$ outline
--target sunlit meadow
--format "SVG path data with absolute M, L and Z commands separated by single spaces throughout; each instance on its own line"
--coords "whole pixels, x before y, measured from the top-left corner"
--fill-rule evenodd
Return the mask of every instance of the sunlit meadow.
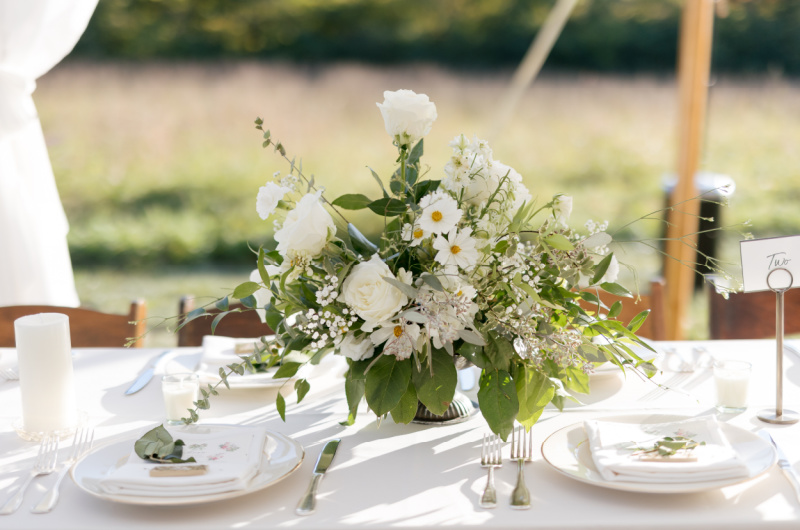
M 610 230 L 664 206 L 664 176 L 674 169 L 677 92 L 672 78 L 599 76 L 590 74 L 548 74 L 537 80 L 522 98 L 510 122 L 497 124 L 498 109 L 509 83 L 511 71 L 455 72 L 427 65 L 384 68 L 347 64 L 311 67 L 266 63 L 195 64 L 71 64 L 61 66 L 41 79 L 35 96 L 63 203 L 71 223 L 70 240 L 82 304 L 122 313 L 132 297 L 146 297 L 152 315 L 174 315 L 181 293 L 218 296 L 242 281 L 255 264 L 245 246 L 267 242 L 272 228 L 255 214 L 257 189 L 276 171 L 286 172 L 288 165 L 270 150 L 263 150 L 252 121 L 259 115 L 270 130 L 332 196 L 355 191 L 378 197 L 378 188 L 367 167 L 388 179 L 396 156 L 376 105 L 385 90 L 408 88 L 428 94 L 437 105 L 439 117 L 424 144 L 430 179 L 439 177 L 449 154 L 448 142 L 460 132 L 490 139 L 496 158 L 519 170 L 534 195 L 544 203 L 558 191 L 575 196 L 574 226 L 589 219 L 610 221 Z M 735 224 L 752 218 L 755 236 L 800 233 L 800 212 L 795 205 L 800 194 L 800 83 L 779 79 L 718 79 L 711 91 L 703 169 L 732 176 L 738 186 L 722 216 L 722 224 Z M 661 257 L 643 245 L 628 244 L 618 249 L 621 260 L 636 266 L 643 279 L 660 273 Z M 658 221 L 641 221 L 619 234 L 622 239 L 658 238 L 663 227 Z M 739 235 L 731 231 L 725 238 L 722 254 L 736 268 Z M 378 216 L 362 212 L 351 217 L 366 234 L 377 229 Z M 149 345 L 174 344 L 174 338 L 161 333 Z M 702 301 L 694 307 L 697 322 L 704 322 Z M 698 324 L 692 333 L 701 338 L 705 330 Z

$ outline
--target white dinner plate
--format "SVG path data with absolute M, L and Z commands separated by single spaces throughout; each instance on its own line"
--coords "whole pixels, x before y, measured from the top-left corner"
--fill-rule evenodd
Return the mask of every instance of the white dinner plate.
M 175 497 L 145 496 L 135 496 L 105 493 L 99 486 L 99 480 L 112 470 L 124 465 L 136 440 L 130 440 L 112 443 L 93 450 L 78 461 L 71 471 L 72 478 L 79 488 L 93 496 L 115 502 L 142 505 L 184 505 L 217 501 L 237 497 L 258 491 L 276 483 L 289 475 L 300 467 L 304 457 L 303 447 L 296 441 L 280 433 L 266 431 L 267 438 L 259 470 L 245 489 L 219 493 Z M 232 427 L 221 425 L 193 425 L 177 428 L 206 433 L 215 432 Z
M 748 476 L 721 480 L 679 483 L 640 483 L 605 480 L 595 466 L 592 459 L 587 436 L 584 430 L 583 421 L 563 428 L 550 435 L 542 444 L 542 453 L 546 462 L 557 471 L 575 480 L 597 486 L 618 490 L 647 493 L 686 493 L 716 489 L 748 481 L 766 472 L 775 464 L 777 457 L 774 449 L 769 443 L 750 431 L 721 422 L 720 427 L 735 451 L 742 457 L 748 469 Z M 602 420 L 638 424 L 661 423 L 685 420 L 688 417 L 646 414 L 639 414 L 602 418 Z

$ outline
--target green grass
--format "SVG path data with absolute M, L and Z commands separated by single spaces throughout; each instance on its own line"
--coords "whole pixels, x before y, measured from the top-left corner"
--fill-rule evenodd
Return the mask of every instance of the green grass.
M 439 178 L 450 151 L 447 144 L 458 132 L 490 139 L 496 158 L 516 168 L 540 202 L 561 191 L 575 196 L 574 226 L 589 220 L 610 220 L 611 229 L 664 206 L 662 177 L 674 168 L 677 91 L 673 79 L 649 77 L 611 77 L 578 74 L 543 77 L 526 92 L 512 119 L 492 138 L 498 107 L 510 78 L 511 71 L 459 73 L 422 65 L 387 69 L 347 64 L 312 67 L 245 62 L 218 64 L 65 64 L 40 79 L 35 96 L 61 195 L 71 226 L 69 240 L 83 303 L 120 312 L 134 295 L 148 298 L 152 314 L 173 314 L 181 292 L 216 296 L 246 277 L 254 262 L 249 247 L 270 241 L 271 225 L 259 219 L 254 209 L 257 190 L 275 172 L 289 169 L 281 159 L 260 147 L 261 138 L 251 123 L 259 115 L 272 132 L 332 196 L 356 190 L 376 197 L 379 192 L 366 167 L 388 178 L 397 157 L 375 104 L 387 89 L 409 88 L 427 93 L 437 105 L 439 117 L 425 143 L 430 178 Z M 800 233 L 800 180 L 795 176 L 800 163 L 800 84 L 780 79 L 720 79 L 712 89 L 702 169 L 727 174 L 735 179 L 738 188 L 722 217 L 726 225 L 751 219 L 757 237 Z M 660 258 L 654 252 L 631 245 L 620 250 L 621 259 L 636 266 L 644 279 L 660 271 Z M 657 238 L 662 228 L 658 222 L 639 222 L 619 235 L 626 239 Z M 381 220 L 368 212 L 351 216 L 365 233 L 376 233 Z M 721 254 L 734 262 L 738 260 L 738 236 L 730 234 L 725 239 Z

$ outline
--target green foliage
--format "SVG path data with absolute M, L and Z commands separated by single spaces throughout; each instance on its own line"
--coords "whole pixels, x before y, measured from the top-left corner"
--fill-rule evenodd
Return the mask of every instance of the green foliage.
M 184 442 L 179 439 L 175 441 L 163 425 L 159 426 L 147 432 L 138 440 L 134 443 L 134 450 L 139 457 L 146 460 L 162 463 L 183 463 L 196 462 L 195 458 L 182 459 L 182 453 Z

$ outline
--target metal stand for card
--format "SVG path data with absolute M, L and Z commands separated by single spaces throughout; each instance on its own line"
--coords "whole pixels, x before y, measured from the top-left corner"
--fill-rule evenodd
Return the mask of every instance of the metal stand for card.
M 790 424 L 797 423 L 800 419 L 800 415 L 793 411 L 783 409 L 783 376 L 784 322 L 784 294 L 793 284 L 793 277 L 790 271 L 784 268 L 777 268 L 769 272 L 767 279 L 767 284 L 770 289 L 776 293 L 776 337 L 777 347 L 776 370 L 776 406 L 775 410 L 767 409 L 760 411 L 757 416 L 762 421 L 775 424 Z M 773 274 L 780 271 L 788 275 L 789 280 L 786 287 L 774 287 L 771 283 L 771 278 Z

